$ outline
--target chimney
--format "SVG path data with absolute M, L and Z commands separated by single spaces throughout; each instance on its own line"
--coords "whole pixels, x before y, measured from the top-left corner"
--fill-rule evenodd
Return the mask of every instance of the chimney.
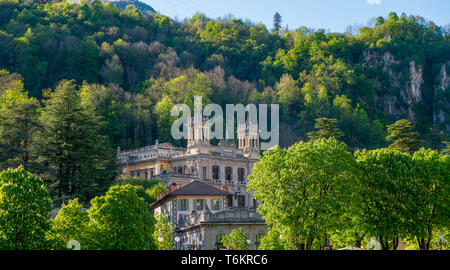
M 176 187 L 176 189 L 180 189 L 182 186 L 182 184 L 177 184 Z
M 221 190 L 226 192 L 227 191 L 227 187 L 223 185 L 222 187 L 221 185 Z

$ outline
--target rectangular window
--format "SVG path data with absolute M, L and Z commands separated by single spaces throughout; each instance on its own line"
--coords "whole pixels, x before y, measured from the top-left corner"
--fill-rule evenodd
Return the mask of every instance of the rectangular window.
M 228 203 L 228 207 L 233 207 L 233 195 L 228 195 L 227 198 Z
M 245 179 L 245 169 L 243 168 L 238 168 L 238 181 L 243 182 Z
M 206 167 L 202 167 L 202 175 L 203 179 L 207 179 L 207 168 Z
M 179 199 L 178 202 L 178 210 L 181 211 L 188 211 L 189 209 L 189 203 L 188 199 Z
M 212 172 L 213 178 L 214 180 L 218 180 L 220 176 L 220 174 L 219 170 L 220 170 L 219 166 L 215 165 L 213 166 L 212 167 Z
M 222 200 L 211 200 L 211 209 L 214 211 L 222 210 Z
M 245 207 L 245 195 L 238 195 L 238 207 Z
M 205 201 L 204 199 L 196 199 L 195 202 L 195 210 L 200 211 L 202 211 L 204 209 Z
M 225 167 L 226 180 L 231 181 L 232 179 L 232 167 Z

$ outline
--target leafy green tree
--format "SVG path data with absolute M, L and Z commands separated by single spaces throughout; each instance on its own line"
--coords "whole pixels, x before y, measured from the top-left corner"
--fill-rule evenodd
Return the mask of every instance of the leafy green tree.
M 21 250 L 48 249 L 48 244 L 45 238 L 46 233 L 50 227 L 50 223 L 51 199 L 43 181 L 39 178 L 29 173 L 21 166 L 16 169 L 12 169 L 6 170 L 0 173 L 0 249 Z
M 150 180 L 144 178 L 138 177 L 120 177 L 114 181 L 114 185 L 125 185 L 129 184 L 135 186 L 140 186 L 145 189 L 145 190 L 150 189 L 159 183 L 162 183 L 162 180 L 159 178 L 153 178 Z
M 450 192 L 450 157 L 447 155 L 443 155 L 434 150 L 422 148 L 414 153 L 413 159 L 416 170 L 415 176 L 417 184 L 419 187 L 419 192 L 413 204 L 415 209 L 414 221 L 414 225 L 409 232 L 409 237 L 415 240 L 421 250 L 429 250 L 432 243 L 435 232 L 443 229 L 448 226 L 448 221 L 450 217 L 450 206 L 448 199 Z
M 259 247 L 258 245 L 258 250 L 295 250 L 297 249 L 290 237 L 289 231 L 285 229 L 283 230 L 282 226 L 273 225 L 263 237 L 261 240 Z
M 43 126 L 41 158 L 49 167 L 48 176 L 52 196 L 58 201 L 63 201 L 71 198 L 78 197 L 85 202 L 90 198 L 105 191 L 109 187 L 115 172 L 109 168 L 111 163 L 115 164 L 115 151 L 109 147 L 106 138 L 98 133 L 101 122 L 90 110 L 82 106 L 80 100 L 76 86 L 72 81 L 63 80 L 59 83 L 54 92 L 50 94 L 50 98 L 46 101 L 41 120 Z
M 158 182 L 145 192 L 150 196 L 150 200 L 149 202 L 151 203 L 157 200 L 157 196 L 162 193 L 165 192 L 166 192 L 167 188 L 166 185 L 161 182 Z
M 175 226 L 170 224 L 168 218 L 160 214 L 156 214 L 156 222 L 155 229 L 153 235 L 155 243 L 156 241 L 157 249 L 160 250 L 174 250 L 175 248 L 174 235 Z
M 237 229 L 233 229 L 229 234 L 224 236 L 221 241 L 224 250 L 248 250 L 249 246 L 247 241 L 248 237 L 246 233 L 241 228 Z
M 156 104 L 154 111 L 158 118 L 157 122 L 158 138 L 161 142 L 168 142 L 179 146 L 179 141 L 175 141 L 171 135 L 171 127 L 173 123 L 176 119 L 176 117 L 171 116 L 171 111 L 175 104 L 171 100 L 168 96 L 164 96 L 161 101 Z
M 386 140 L 394 142 L 388 148 L 398 150 L 403 152 L 412 153 L 417 150 L 423 145 L 423 141 L 419 139 L 419 133 L 414 131 L 412 125 L 409 121 L 405 119 L 401 119 L 391 125 L 387 126 L 388 135 L 386 138 Z
M 302 102 L 301 96 L 301 91 L 296 82 L 289 74 L 285 74 L 280 78 L 280 82 L 276 83 L 275 88 L 277 92 L 278 102 L 280 102 L 282 110 L 287 116 L 291 116 L 295 117 L 297 112 L 298 112 L 299 106 Z
M 332 137 L 337 138 L 335 139 L 342 137 L 343 133 L 336 127 L 337 121 L 336 119 L 321 118 L 317 118 L 314 126 L 317 130 L 308 133 L 308 137 L 312 140 L 322 139 L 323 138 L 328 139 Z
M 97 197 L 91 200 L 91 207 L 89 211 L 89 215 L 90 221 L 89 225 L 90 241 L 88 244 L 88 249 L 105 250 L 153 250 L 157 247 L 153 237 L 155 226 L 155 219 L 151 213 L 147 203 L 137 193 L 138 187 L 128 185 L 123 186 L 114 186 L 109 189 L 104 196 Z
M 36 137 L 37 131 L 41 128 L 38 120 L 40 105 L 38 100 L 34 98 L 29 98 L 27 92 L 23 90 L 23 84 L 21 80 L 17 80 L 9 83 L 9 87 L 0 92 L 0 99 L 1 103 L 0 108 L 0 168 L 5 169 L 11 167 L 16 167 L 22 164 L 28 170 L 36 170 L 39 164 L 36 161 Z M 6 76 L 10 74 L 8 72 Z
M 353 204 L 357 202 L 357 192 L 348 192 L 357 189 L 356 172 L 356 162 L 344 143 L 338 141 L 334 138 L 327 139 L 321 139 L 310 142 L 300 142 L 286 149 L 276 148 L 266 151 L 260 161 L 255 164 L 249 179 L 248 187 L 258 201 L 265 202 L 257 208 L 269 226 L 279 226 L 284 230 L 289 232 L 289 238 L 298 250 L 311 249 L 315 240 L 324 241 L 328 234 L 332 233 L 343 227 L 351 226 L 346 219 L 341 218 L 346 214 L 353 212 Z
M 78 199 L 74 199 L 65 204 L 63 204 L 56 217 L 51 221 L 51 228 L 48 233 L 47 238 L 55 249 L 66 249 L 69 241 L 74 240 L 80 242 L 80 249 L 84 249 L 84 244 L 89 241 L 88 234 L 88 230 L 89 218 L 88 213 L 79 202 Z
M 367 236 L 376 237 L 384 250 L 392 249 L 396 249 L 399 243 L 399 239 L 408 235 L 408 231 L 414 226 L 418 226 L 416 201 L 420 192 L 415 179 L 415 169 L 414 164 L 410 155 L 396 150 L 386 149 L 379 149 L 354 153 L 359 167 L 362 172 L 360 176 L 361 198 L 359 205 L 361 214 L 357 216 L 356 226 L 360 226 Z

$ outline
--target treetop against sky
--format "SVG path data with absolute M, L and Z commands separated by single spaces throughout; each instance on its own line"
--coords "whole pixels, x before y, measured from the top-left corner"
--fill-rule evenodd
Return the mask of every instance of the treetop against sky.
M 248 19 L 256 23 L 262 23 L 272 29 L 273 15 L 278 11 L 282 16 L 282 25 L 291 29 L 295 29 L 301 26 L 330 30 L 332 32 L 345 32 L 347 25 L 366 25 L 372 18 L 395 12 L 400 16 L 403 12 L 409 15 L 420 15 L 442 26 L 450 24 L 450 18 L 447 14 L 450 10 L 450 1 L 446 0 L 326 0 L 280 0 L 276 1 L 270 0 L 230 0 L 226 1 L 210 0 L 141 0 L 153 7 L 156 11 L 173 18 L 180 20 L 190 17 L 198 12 L 204 13 L 210 18 L 224 17 L 230 14 L 238 18 Z

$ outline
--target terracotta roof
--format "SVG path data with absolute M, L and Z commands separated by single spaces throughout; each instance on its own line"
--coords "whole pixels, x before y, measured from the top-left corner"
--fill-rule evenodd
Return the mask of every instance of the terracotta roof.
M 221 190 L 199 181 L 194 181 L 184 186 L 165 194 L 161 194 L 164 195 L 155 202 L 149 205 L 153 206 L 157 205 L 166 198 L 170 196 L 187 195 L 221 195 L 225 196 L 228 195 L 232 195 L 232 194 L 226 191 Z
M 169 193 L 168 195 L 231 195 L 231 193 L 213 187 L 207 184 L 203 183 L 199 181 L 194 181 L 184 186 Z

